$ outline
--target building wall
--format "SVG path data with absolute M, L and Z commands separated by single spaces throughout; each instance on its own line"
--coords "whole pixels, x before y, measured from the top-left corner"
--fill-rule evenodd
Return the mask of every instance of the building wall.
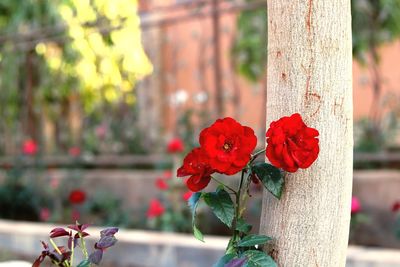
M 158 79 L 160 88 L 164 97 L 157 104 L 161 106 L 162 128 L 167 133 L 166 137 L 179 134 L 176 126 L 179 117 L 183 114 L 185 110 L 192 109 L 207 114 L 202 118 L 197 118 L 199 129 L 202 123 L 206 124 L 216 119 L 214 71 L 213 66 L 215 59 L 213 51 L 212 19 L 209 17 L 178 21 L 178 23 L 161 25 L 158 39 L 160 52 L 151 54 L 160 56 L 152 62 L 160 62 L 160 72 L 155 73 L 147 79 Z M 231 116 L 252 127 L 260 134 L 264 131 L 265 111 L 265 82 L 253 84 L 241 77 L 232 70 L 230 58 L 230 50 L 235 31 L 237 13 L 226 13 L 220 17 L 220 27 L 222 79 L 222 87 L 224 98 L 225 116 Z M 382 99 L 378 102 L 372 95 L 370 70 L 354 61 L 353 73 L 354 97 L 354 116 L 355 120 L 368 116 L 371 105 L 382 105 L 383 100 L 390 95 L 397 95 L 397 99 L 400 100 L 400 71 L 396 65 L 400 58 L 400 41 L 381 47 L 381 69 L 383 77 L 383 86 Z M 151 10 L 158 7 L 177 3 L 177 1 L 167 0 L 148 1 L 144 0 L 142 6 L 142 10 Z M 177 16 L 185 14 L 185 9 L 175 9 L 169 16 Z M 391 105 L 400 104 L 394 97 L 390 97 Z M 158 92 L 153 88 L 149 88 L 147 93 Z M 146 38 L 146 28 L 142 34 Z M 206 95 L 208 100 L 202 101 Z

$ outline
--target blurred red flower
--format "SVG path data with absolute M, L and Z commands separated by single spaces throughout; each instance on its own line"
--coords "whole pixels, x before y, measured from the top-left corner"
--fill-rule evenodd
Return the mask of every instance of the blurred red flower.
M 72 191 L 71 192 L 69 195 L 69 199 L 70 203 L 75 204 L 82 204 L 86 199 L 86 193 L 83 191 L 79 189 L 76 189 Z
M 69 150 L 69 155 L 73 156 L 74 157 L 78 157 L 81 153 L 81 151 L 79 147 L 71 147 Z
M 179 138 L 174 138 L 168 142 L 167 147 L 167 152 L 170 153 L 179 153 L 184 151 L 184 142 Z
M 272 165 L 278 168 L 281 168 L 289 172 L 294 172 L 301 168 L 308 168 L 317 159 L 319 152 L 319 141 L 317 137 L 320 133 L 315 129 L 306 126 L 301 117 L 297 112 L 289 117 L 283 117 L 280 119 L 271 123 L 270 127 L 266 133 L 267 142 L 266 155 Z
M 172 171 L 170 170 L 165 170 L 162 176 L 163 176 L 164 179 L 171 179 L 172 177 Z
M 392 207 L 392 211 L 395 212 L 396 212 L 400 211 L 400 201 L 398 201 L 394 203 Z
M 153 218 L 158 217 L 164 214 L 165 210 L 165 209 L 162 203 L 157 199 L 152 199 L 150 202 L 149 208 L 147 212 L 147 217 L 149 218 Z
M 33 140 L 31 139 L 27 139 L 29 140 L 24 141 L 22 148 L 23 153 L 26 155 L 31 155 L 29 156 L 35 155 L 38 151 L 38 147 L 37 143 Z
M 235 120 L 229 117 L 223 119 L 219 119 L 209 127 L 201 131 L 199 140 L 202 148 L 208 156 L 211 167 L 217 171 L 229 175 L 234 174 L 242 170 L 250 160 L 251 154 L 258 142 L 253 130 L 249 127 L 243 126 Z
M 80 219 L 80 212 L 78 210 L 74 209 L 72 211 L 72 220 L 75 221 L 79 221 Z
M 164 180 L 166 179 L 161 178 L 157 178 L 155 182 L 156 187 L 161 190 L 167 190 L 169 188 L 168 183 Z
M 354 214 L 360 212 L 361 208 L 361 205 L 359 199 L 356 197 L 352 197 L 351 204 L 351 214 Z
M 49 220 L 51 215 L 50 210 L 47 208 L 41 208 L 40 211 L 40 216 L 39 214 L 40 220 L 45 222 Z
M 182 200 L 188 201 L 193 194 L 193 192 L 189 191 L 188 191 L 184 193 L 182 197 L 184 199 Z
M 205 153 L 201 148 L 195 148 L 184 158 L 183 165 L 177 171 L 177 176 L 180 177 L 190 176 L 186 183 L 187 186 L 191 191 L 196 192 L 201 190 L 206 187 L 209 183 L 211 179 L 211 175 L 215 171 L 210 167 L 209 159 Z

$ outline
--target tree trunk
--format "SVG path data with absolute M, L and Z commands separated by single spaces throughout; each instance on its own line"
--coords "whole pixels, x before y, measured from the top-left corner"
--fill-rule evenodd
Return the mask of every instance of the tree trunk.
M 268 20 L 267 129 L 271 121 L 298 112 L 303 116 L 306 124 L 319 130 L 320 134 L 320 154 L 316 162 L 308 169 L 285 175 L 285 188 L 281 200 L 277 200 L 268 193 L 264 194 L 261 222 L 261 232 L 276 239 L 270 249 L 279 266 L 285 267 L 306 266 L 336 267 L 345 265 L 349 228 L 352 181 L 353 142 L 352 105 L 352 57 L 350 0 L 309 0 L 305 1 L 295 0 L 269 0 L 268 5 Z

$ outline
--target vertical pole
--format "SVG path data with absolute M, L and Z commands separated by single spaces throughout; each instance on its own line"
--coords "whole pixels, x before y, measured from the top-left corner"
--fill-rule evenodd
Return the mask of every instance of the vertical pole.
M 260 232 L 276 239 L 269 249 L 280 267 L 306 266 L 341 267 L 345 266 L 349 229 L 352 180 L 353 156 L 352 74 L 352 48 L 350 0 L 268 0 L 268 45 L 267 88 L 268 95 L 267 104 L 267 125 L 283 116 L 298 112 L 303 116 L 306 124 L 319 130 L 320 153 L 318 158 L 311 167 L 297 172 L 285 174 L 285 187 L 281 200 L 277 200 L 267 192 L 264 193 Z
M 217 117 L 222 117 L 224 112 L 223 99 L 222 77 L 221 68 L 221 61 L 220 54 L 221 56 L 220 47 L 220 32 L 219 28 L 220 20 L 219 7 L 218 0 L 212 0 L 212 11 L 213 9 L 212 15 L 213 37 L 213 44 L 214 52 L 213 50 L 214 58 L 214 75 L 215 97 L 215 101 L 217 114 Z

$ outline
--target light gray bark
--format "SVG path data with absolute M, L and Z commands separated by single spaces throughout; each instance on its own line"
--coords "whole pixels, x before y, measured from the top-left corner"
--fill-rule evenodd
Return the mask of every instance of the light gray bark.
M 345 262 L 349 228 L 352 181 L 353 144 L 352 97 L 352 60 L 350 0 L 268 0 L 268 56 L 267 89 L 267 129 L 272 121 L 296 112 L 301 113 L 306 124 L 319 130 L 320 134 L 320 154 L 315 163 L 308 169 L 285 175 L 286 183 L 282 199 L 277 201 L 269 192 L 264 194 L 261 222 L 261 232 L 277 239 L 272 247 L 272 254 L 280 267 L 306 267 L 310 266 L 329 267 L 345 266 Z

